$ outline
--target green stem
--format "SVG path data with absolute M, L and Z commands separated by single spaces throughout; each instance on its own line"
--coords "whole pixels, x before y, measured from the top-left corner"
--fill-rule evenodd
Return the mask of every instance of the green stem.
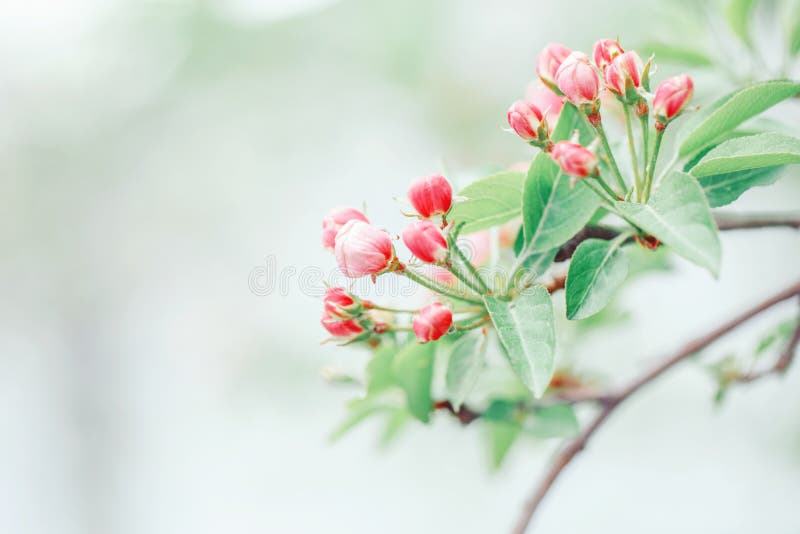
M 490 318 L 486 315 L 481 315 L 478 319 L 474 321 L 469 323 L 459 324 L 454 325 L 455 330 L 460 331 L 466 331 L 475 329 L 480 327 L 489 322 Z
M 408 309 L 398 308 L 376 305 L 374 303 L 370 303 L 369 309 L 391 312 L 391 313 L 412 314 L 416 314 L 420 312 L 420 309 Z M 483 311 L 485 308 L 482 306 L 475 306 L 465 307 L 453 309 L 453 313 L 456 314 L 475 313 Z
M 652 155 L 650 157 L 646 178 L 643 201 L 647 202 L 649 198 L 652 186 L 654 172 L 657 161 L 661 143 L 664 133 L 664 129 L 656 129 L 653 151 Z
M 396 271 L 398 274 L 403 275 L 415 282 L 435 292 L 451 298 L 477 305 L 483 305 L 482 301 L 468 295 L 463 294 L 432 280 L 417 274 L 407 268 L 401 271 Z
M 612 206 L 616 200 L 616 195 L 608 186 L 605 182 L 599 179 L 596 183 L 593 178 L 588 178 L 580 180 L 589 187 L 603 200 Z
M 641 177 L 639 167 L 639 163 L 636 152 L 635 143 L 629 107 L 627 105 L 623 104 L 629 148 L 631 159 L 631 163 L 634 173 L 634 181 L 637 198 L 641 193 L 643 185 L 641 181 Z
M 639 116 L 641 125 L 643 142 L 642 159 L 642 168 L 645 173 L 645 182 L 646 180 L 646 174 L 648 166 L 649 144 L 649 114 Z M 641 203 L 644 199 L 644 190 L 640 190 L 638 199 Z
M 477 282 L 480 287 L 479 293 L 491 294 L 491 290 L 488 285 L 472 263 L 467 259 L 463 252 L 458 246 L 454 237 L 451 244 L 451 250 L 455 251 L 457 256 L 461 262 L 467 269 Z
M 622 197 L 624 197 L 627 190 L 627 185 L 624 180 L 612 151 L 606 134 L 602 124 L 602 121 L 598 120 L 594 127 L 597 132 L 609 162 L 612 171 L 622 192 Z
M 468 287 L 472 290 L 478 294 L 482 294 L 484 291 L 480 286 L 469 279 L 462 271 L 452 264 L 439 264 L 446 269 L 462 282 Z

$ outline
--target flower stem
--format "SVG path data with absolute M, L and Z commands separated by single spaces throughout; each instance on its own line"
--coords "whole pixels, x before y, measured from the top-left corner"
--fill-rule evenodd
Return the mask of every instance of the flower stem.
M 649 144 L 649 118 L 647 114 L 639 116 L 641 125 L 643 142 L 642 159 L 642 168 L 645 173 L 645 182 L 646 180 L 646 174 L 648 166 Z M 644 191 L 643 189 L 639 191 L 639 197 L 637 198 L 640 202 L 645 200 L 644 197 Z
M 631 159 L 631 163 L 634 173 L 634 178 L 635 192 L 638 198 L 641 193 L 643 187 L 639 167 L 639 162 L 637 157 L 634 137 L 629 107 L 627 105 L 623 105 L 624 110 L 628 142 Z
M 477 305 L 483 305 L 482 301 L 471 296 L 460 293 L 451 288 L 413 272 L 407 268 L 406 269 L 396 271 L 397 273 L 405 276 L 411 280 L 435 292 L 451 298 Z
M 460 331 L 465 331 L 472 330 L 478 328 L 482 326 L 490 321 L 490 317 L 487 315 L 482 315 L 477 318 L 478 319 L 468 323 L 456 324 L 454 326 L 455 330 Z
M 581 116 L 585 118 L 585 120 L 597 133 L 607 157 L 609 165 L 621 190 L 621 194 L 614 195 L 624 197 L 627 190 L 627 185 L 623 178 L 611 148 L 599 114 L 597 114 L 595 120 L 590 120 L 586 114 L 585 110 L 580 110 Z
M 416 314 L 420 312 L 420 309 L 412 309 L 396 308 L 385 306 L 377 305 L 373 303 L 370 303 L 369 309 L 391 312 L 391 313 L 410 314 Z M 475 305 L 477 306 L 472 306 L 452 309 L 454 314 L 475 313 L 483 311 L 485 307 Z
M 491 294 L 491 290 L 488 285 L 472 263 L 467 259 L 463 252 L 458 246 L 455 238 L 452 238 L 451 250 L 453 250 L 461 262 L 467 269 L 481 288 L 479 288 L 479 293 Z
M 648 168 L 645 180 L 645 187 L 643 201 L 646 202 L 649 198 L 651 190 L 655 168 L 657 161 L 661 143 L 664 133 L 664 129 L 660 129 L 656 128 L 656 131 L 654 143 L 653 152 L 650 157 Z
M 589 187 L 603 200 L 612 205 L 612 207 L 617 198 L 615 191 L 611 190 L 607 183 L 598 177 L 596 183 L 594 178 L 587 178 L 580 181 L 584 183 Z
M 458 268 L 451 263 L 449 264 L 441 264 L 441 265 L 472 290 L 481 295 L 484 291 L 479 285 L 472 281 Z

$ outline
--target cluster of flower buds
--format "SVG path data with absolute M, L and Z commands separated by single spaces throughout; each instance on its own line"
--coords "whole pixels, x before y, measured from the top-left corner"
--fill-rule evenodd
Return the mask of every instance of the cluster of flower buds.
M 558 43 L 548 44 L 539 54 L 536 68 L 539 81 L 536 93 L 525 100 L 515 102 L 508 110 L 507 118 L 510 128 L 527 142 L 549 153 L 565 173 L 576 179 L 596 175 L 598 159 L 591 147 L 584 147 L 573 141 L 553 143 L 550 139 L 551 126 L 546 119 L 552 124 L 556 123 L 557 112 L 547 115 L 542 106 L 558 110 L 565 100 L 576 106 L 596 128 L 602 120 L 599 113 L 602 90 L 611 93 L 625 106 L 631 106 L 636 114 L 643 117 L 649 115 L 649 76 L 652 69 L 652 58 L 645 63 L 636 51 L 625 51 L 617 40 L 601 39 L 593 47 L 591 58 L 582 52 L 574 51 Z M 652 103 L 656 129 L 661 129 L 684 110 L 692 95 L 693 88 L 691 80 L 686 74 L 665 80 L 656 90 Z
M 385 231 L 371 224 L 363 212 L 353 208 L 337 206 L 323 218 L 323 246 L 333 251 L 340 270 L 347 277 L 356 278 L 379 275 L 386 272 L 404 272 L 407 267 L 397 259 L 391 236 Z M 454 227 L 445 220 L 454 202 L 452 186 L 444 176 L 436 174 L 413 180 L 406 194 L 418 220 L 411 222 L 402 233 L 402 240 L 416 259 L 450 276 L 451 272 L 443 268 L 448 265 L 450 251 L 445 233 Z M 327 289 L 324 299 L 324 307 L 321 324 L 336 339 L 346 342 L 366 340 L 395 327 L 377 319 L 374 311 L 376 305 L 363 300 L 339 287 Z M 453 326 L 453 311 L 438 301 L 418 311 L 414 316 L 411 328 L 419 341 L 423 343 L 436 340 L 449 332 Z M 442 283 L 443 278 L 432 274 L 429 279 L 435 284 Z

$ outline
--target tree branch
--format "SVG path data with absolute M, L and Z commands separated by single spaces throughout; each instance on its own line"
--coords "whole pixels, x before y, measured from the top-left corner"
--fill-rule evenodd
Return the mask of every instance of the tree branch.
M 800 294 L 800 280 L 791 286 L 723 324 L 708 333 L 689 342 L 673 355 L 665 359 L 651 370 L 636 378 L 616 393 L 609 396 L 596 416 L 582 431 L 579 435 L 568 443 L 559 453 L 541 481 L 525 504 L 512 533 L 517 534 L 524 534 L 533 516 L 540 504 L 564 469 L 586 445 L 590 439 L 617 407 L 640 389 L 660 376 L 675 365 L 701 350 L 747 321 L 775 305 Z M 800 328 L 793 338 L 794 343 L 800 343 L 796 338 L 800 337 Z M 791 362 L 792 355 L 780 358 L 788 360 L 784 368 Z M 793 354 L 793 350 L 788 351 Z
M 790 212 L 741 214 L 724 212 L 716 212 L 714 216 L 720 231 L 724 231 L 781 227 L 800 229 L 800 213 Z M 554 261 L 562 262 L 571 258 L 579 244 L 590 238 L 609 240 L 616 238 L 619 234 L 618 230 L 605 226 L 591 225 L 585 227 L 562 246 L 557 253 Z
M 733 380 L 734 382 L 749 383 L 773 374 L 782 374 L 786 372 L 793 360 L 800 344 L 800 321 L 798 321 L 792 336 L 781 354 L 772 366 L 762 370 L 754 371 L 736 376 Z

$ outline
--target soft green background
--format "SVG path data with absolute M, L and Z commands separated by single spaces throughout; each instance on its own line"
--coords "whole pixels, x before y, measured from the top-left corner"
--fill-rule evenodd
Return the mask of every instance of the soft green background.
M 303 1 L 7 0 L 0 7 L 0 399 L 0 532 L 29 534 L 365 533 L 505 532 L 549 455 L 550 446 L 522 444 L 499 473 L 491 475 L 479 432 L 438 416 L 431 428 L 415 426 L 386 453 L 375 448 L 377 426 L 368 424 L 332 447 L 325 439 L 354 393 L 324 385 L 318 370 L 327 364 L 357 369 L 364 361 L 359 352 L 320 345 L 319 300 L 293 276 L 285 291 L 257 297 L 248 288 L 249 273 L 273 256 L 279 269 L 333 268 L 332 258 L 319 247 L 319 218 L 332 204 L 364 202 L 377 223 L 399 231 L 403 219 L 395 202 L 413 176 L 443 170 L 457 183 L 531 157 L 529 148 L 503 129 L 506 106 L 525 92 L 539 49 L 551 39 L 586 50 L 596 38 L 619 35 L 625 44 L 671 36 L 686 43 L 709 38 L 716 26 L 669 22 L 676 2 L 388 1 Z M 536 533 L 798 532 L 800 487 L 800 368 L 787 377 L 737 389 L 718 411 L 711 405 L 712 385 L 700 367 L 690 363 L 670 374 L 617 413 L 559 482 L 538 516 Z M 776 231 L 724 235 L 721 279 L 677 259 L 677 275 L 657 275 L 631 283 L 618 305 L 640 311 L 631 326 L 589 336 L 571 356 L 585 368 L 630 375 L 693 335 L 797 277 L 800 254 L 796 233 Z M 747 192 L 737 209 L 798 209 L 800 181 L 790 175 L 773 188 Z M 747 330 L 709 351 L 711 357 L 751 347 Z M 725 91 L 731 82 L 710 89 L 712 76 L 696 77 L 699 97 Z M 797 105 L 785 107 L 778 117 L 797 125 Z M 759 325 L 764 328 L 791 311 L 784 306 Z

